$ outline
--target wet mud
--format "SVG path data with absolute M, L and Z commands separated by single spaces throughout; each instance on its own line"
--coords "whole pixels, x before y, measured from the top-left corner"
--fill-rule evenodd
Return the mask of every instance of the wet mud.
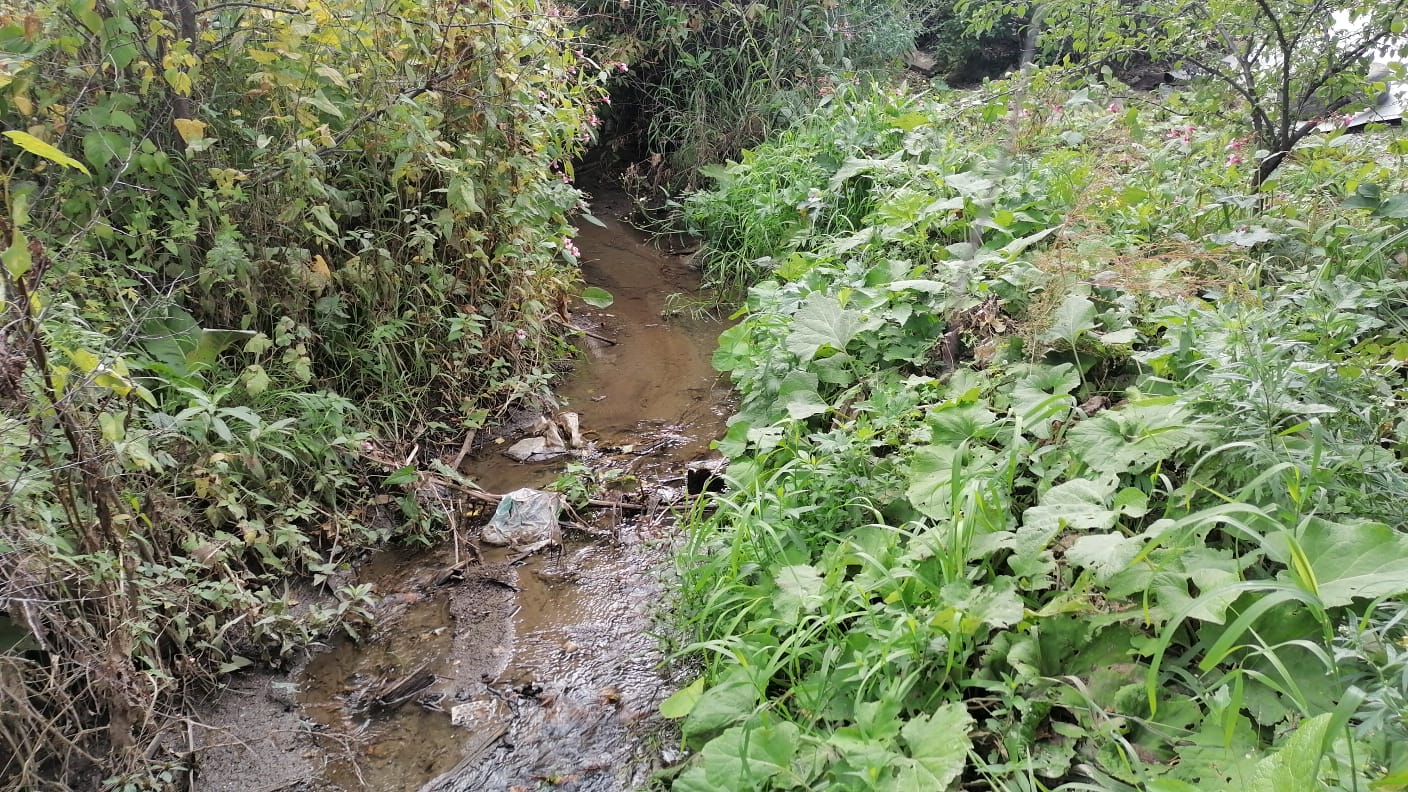
M 564 545 L 522 559 L 513 550 L 444 545 L 422 551 L 388 550 L 361 566 L 356 581 L 372 585 L 379 602 L 372 631 L 363 642 L 337 641 L 288 674 L 243 675 L 201 714 L 196 788 L 203 791 L 374 790 L 381 792 L 515 792 L 544 789 L 611 792 L 641 788 L 678 741 L 658 715 L 658 704 L 670 691 L 653 609 L 664 599 L 675 532 L 669 512 L 656 509 L 619 511 L 598 508 L 578 515 L 585 530 L 568 530 Z M 579 238 L 585 282 L 611 291 L 616 301 L 607 309 L 580 307 L 573 319 L 585 329 L 579 366 L 557 389 L 562 409 L 579 413 L 587 448 L 549 462 L 522 465 L 502 455 L 504 443 L 488 442 L 467 459 L 461 470 L 487 492 L 546 486 L 573 460 L 607 471 L 623 488 L 616 496 L 655 506 L 684 496 L 684 464 L 703 457 L 723 427 L 728 390 L 708 363 L 721 325 L 706 320 L 662 317 L 669 293 L 690 291 L 697 281 L 681 259 L 660 254 L 614 218 L 611 198 L 595 206 L 607 228 L 585 225 Z

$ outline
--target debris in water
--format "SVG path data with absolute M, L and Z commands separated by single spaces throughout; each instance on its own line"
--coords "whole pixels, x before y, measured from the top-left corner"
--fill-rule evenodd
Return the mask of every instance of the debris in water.
M 564 412 L 559 417 L 563 427 L 567 430 L 568 436 L 567 440 L 569 447 L 576 449 L 581 448 L 586 444 L 581 433 L 579 415 L 574 412 Z
M 450 710 L 450 718 L 453 725 L 463 728 L 483 728 L 488 725 L 495 724 L 507 716 L 507 707 L 502 700 L 496 697 L 489 697 L 454 705 Z
M 480 541 L 490 545 L 507 546 L 524 553 L 532 553 L 550 545 L 561 545 L 561 533 L 558 517 L 565 505 L 561 495 L 528 488 L 520 488 L 504 495 L 493 516 L 483 530 Z
M 361 703 L 361 708 L 384 710 L 393 710 L 411 700 L 435 682 L 436 676 L 429 669 L 429 663 L 423 663 L 410 673 L 400 677 L 382 678 L 371 688 L 359 694 L 357 698 Z
M 545 416 L 540 416 L 533 424 L 530 431 L 534 432 L 535 436 L 525 438 L 513 444 L 503 453 L 518 462 L 530 462 L 547 461 L 567 453 L 569 447 L 580 449 L 584 444 L 580 430 L 579 420 L 576 413 L 565 413 L 560 416 L 562 427 L 555 421 Z M 566 428 L 569 436 L 565 441 L 562 434 L 562 428 Z
M 723 476 L 727 463 L 725 459 L 708 459 L 690 463 L 686 469 L 686 489 L 689 495 L 697 495 L 707 492 L 722 492 L 726 486 Z
M 550 438 L 538 437 L 531 437 L 518 441 L 503 453 L 518 462 L 536 462 L 547 461 L 563 455 L 568 451 L 561 442 L 560 436 L 554 443 Z

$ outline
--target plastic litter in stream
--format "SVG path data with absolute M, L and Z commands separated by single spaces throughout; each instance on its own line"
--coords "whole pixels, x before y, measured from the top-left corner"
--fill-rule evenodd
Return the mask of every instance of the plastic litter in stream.
M 522 552 L 535 552 L 550 545 L 561 544 L 561 534 L 558 518 L 565 505 L 562 495 L 529 488 L 520 488 L 504 495 L 491 519 L 482 531 L 481 541 L 489 545 L 508 546 Z

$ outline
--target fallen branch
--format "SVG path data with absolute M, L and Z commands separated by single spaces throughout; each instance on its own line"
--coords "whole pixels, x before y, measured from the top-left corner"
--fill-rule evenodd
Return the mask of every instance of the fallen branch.
M 610 338 L 597 333 L 593 331 L 581 328 L 572 327 L 571 329 L 584 335 L 612 346 L 619 344 L 616 340 Z

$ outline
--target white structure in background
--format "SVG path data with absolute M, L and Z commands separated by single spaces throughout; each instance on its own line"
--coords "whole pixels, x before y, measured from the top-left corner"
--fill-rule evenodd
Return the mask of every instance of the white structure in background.
M 1403 107 L 1408 104 L 1408 84 L 1390 81 L 1391 67 L 1402 43 L 1399 41 L 1374 53 L 1376 58 L 1367 76 L 1371 83 L 1386 82 L 1387 88 L 1376 97 L 1373 105 L 1356 113 L 1347 119 L 1342 119 L 1339 125 L 1349 129 L 1356 129 L 1371 123 L 1382 123 L 1399 122 L 1403 117 Z M 1344 12 L 1335 13 L 1335 30 L 1353 31 L 1365 23 L 1350 21 Z M 1333 122 L 1327 122 L 1318 129 L 1327 131 L 1337 125 Z
M 1376 62 L 1370 70 L 1367 78 L 1372 82 L 1386 82 L 1388 87 L 1376 97 L 1373 106 L 1360 111 L 1342 122 L 1343 128 L 1356 129 L 1371 123 L 1383 123 L 1400 122 L 1403 117 L 1403 108 L 1408 102 L 1408 84 L 1390 81 L 1391 72 L 1389 64 L 1384 62 Z M 1327 122 L 1319 127 L 1323 132 L 1335 126 L 1334 122 Z

